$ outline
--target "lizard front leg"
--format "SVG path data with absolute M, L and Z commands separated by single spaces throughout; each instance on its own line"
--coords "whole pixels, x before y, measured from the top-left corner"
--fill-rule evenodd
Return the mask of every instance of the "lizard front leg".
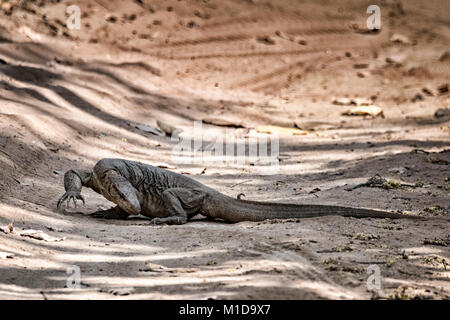
M 68 207 L 70 202 L 72 199 L 75 207 L 77 207 L 76 200 L 81 200 L 85 205 L 85 198 L 81 195 L 81 191 L 83 184 L 83 182 L 79 175 L 78 175 L 76 170 L 70 170 L 65 173 L 64 178 L 64 184 L 66 192 L 64 194 L 57 202 L 57 207 L 59 210 L 61 206 L 66 200 Z M 85 171 L 79 170 L 83 173 Z

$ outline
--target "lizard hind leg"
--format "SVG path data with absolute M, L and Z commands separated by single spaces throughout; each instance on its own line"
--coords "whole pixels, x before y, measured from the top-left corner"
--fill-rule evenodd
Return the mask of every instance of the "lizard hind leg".
M 187 222 L 189 216 L 196 212 L 200 211 L 203 200 L 206 194 L 201 190 L 177 188 L 166 189 L 162 194 L 162 198 L 167 217 L 151 219 L 152 224 L 183 224 Z

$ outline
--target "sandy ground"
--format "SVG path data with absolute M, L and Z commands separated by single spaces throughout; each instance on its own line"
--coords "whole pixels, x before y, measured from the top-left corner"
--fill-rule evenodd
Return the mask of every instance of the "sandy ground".
M 444 88 L 450 81 L 450 11 L 450 1 L 380 1 L 382 28 L 378 33 L 365 31 L 367 1 L 256 1 L 142 1 L 81 1 L 82 30 L 67 30 L 65 10 L 70 1 L 2 1 L 0 21 L 0 227 L 14 222 L 15 233 L 0 233 L 0 299 L 354 299 L 391 298 L 448 299 L 450 295 L 450 222 L 438 219 L 423 221 L 361 219 L 334 217 L 252 223 L 227 224 L 200 219 L 181 226 L 149 226 L 147 220 L 136 218 L 126 221 L 94 219 L 85 215 L 112 204 L 90 190 L 83 190 L 87 206 L 56 211 L 56 202 L 63 193 L 63 172 L 71 168 L 90 168 L 103 157 L 119 157 L 163 166 L 192 177 L 231 196 L 244 192 L 247 199 L 276 202 L 330 204 L 382 209 L 416 215 L 449 217 L 450 205 L 450 117 L 433 117 L 436 110 L 450 107 L 450 94 Z M 259 126 L 299 127 L 307 132 L 296 136 L 286 129 L 279 136 L 280 151 L 275 172 L 258 160 L 232 164 L 219 157 L 206 158 L 200 163 L 178 162 L 172 156 L 176 141 L 140 130 L 135 123 L 155 127 L 158 119 L 184 130 L 183 139 L 199 139 L 200 133 L 194 129 L 194 120 L 220 121 L 234 126 L 203 125 L 204 145 L 218 138 L 244 139 Z M 385 117 L 342 116 L 351 107 L 332 103 L 341 98 L 373 100 L 383 111 Z M 344 189 L 367 180 L 376 173 L 390 180 L 411 184 L 418 187 Z M 38 229 L 63 241 L 51 242 L 19 236 L 23 229 Z M 81 273 L 81 288 L 67 287 L 67 269 L 76 265 Z M 376 266 L 380 270 L 381 291 L 368 291 L 367 282 Z M 275 139 L 275 135 L 260 133 L 261 137 Z

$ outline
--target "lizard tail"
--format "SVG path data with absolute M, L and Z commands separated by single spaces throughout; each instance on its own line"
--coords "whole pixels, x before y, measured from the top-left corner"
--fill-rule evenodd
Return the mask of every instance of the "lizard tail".
M 398 214 L 385 211 L 360 208 L 345 207 L 328 205 L 298 204 L 291 204 L 251 201 L 235 199 L 230 197 L 224 196 L 227 199 L 220 199 L 217 204 L 211 203 L 214 208 L 216 218 L 220 218 L 230 222 L 251 221 L 261 221 L 269 219 L 308 218 L 335 215 L 349 217 L 364 218 L 368 217 L 377 218 L 385 218 L 398 219 L 402 218 L 415 219 L 423 219 L 423 217 Z

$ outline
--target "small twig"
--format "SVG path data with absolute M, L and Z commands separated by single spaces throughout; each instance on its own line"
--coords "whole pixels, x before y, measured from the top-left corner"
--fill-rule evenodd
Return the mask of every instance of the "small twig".
M 347 188 L 344 190 L 348 191 L 352 191 L 358 188 L 365 187 L 371 186 L 370 185 L 370 183 L 368 182 L 364 182 L 366 183 L 361 183 L 352 187 Z
M 45 291 L 40 291 L 40 293 L 43 297 L 44 300 L 48 300 L 48 299 L 45 293 L 43 292 Z
M 429 154 L 429 152 L 425 150 L 421 149 L 416 149 L 418 148 L 414 149 L 410 152 L 416 153 L 420 153 Z
M 415 188 L 422 187 L 417 185 L 405 184 L 401 183 L 400 186 L 407 187 Z
M 365 264 L 386 264 L 386 262 L 384 261 L 353 261 L 355 260 L 351 261 L 352 263 Z
M 104 4 L 99 0 L 94 0 L 98 5 L 109 11 L 111 10 L 107 8 L 105 4 Z
M 244 183 L 252 181 L 253 180 L 246 180 L 235 184 L 230 187 L 231 188 L 232 188 L 239 185 L 244 184 Z
M 382 177 L 377 173 L 366 181 L 366 182 L 359 184 L 353 187 L 346 188 L 347 191 L 351 191 L 358 188 L 363 187 L 382 187 L 387 181 L 386 179 Z

